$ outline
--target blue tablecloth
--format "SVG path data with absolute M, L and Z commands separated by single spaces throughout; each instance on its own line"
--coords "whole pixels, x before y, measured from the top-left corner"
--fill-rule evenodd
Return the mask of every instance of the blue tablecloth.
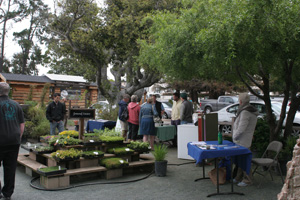
M 101 120 L 96 121 L 92 120 L 89 120 L 87 123 L 86 127 L 86 131 L 93 132 L 94 129 L 103 130 L 106 128 L 112 129 L 116 126 L 116 122 L 115 121 Z
M 201 163 L 203 159 L 222 157 L 232 157 L 233 161 L 237 166 L 241 168 L 249 174 L 250 173 L 252 156 L 252 152 L 248 149 L 244 147 L 235 144 L 229 141 L 224 140 L 222 145 L 235 146 L 239 146 L 238 148 L 224 149 L 224 147 L 218 147 L 215 149 L 205 150 L 201 149 L 197 146 L 190 143 L 187 144 L 188 150 L 188 154 L 196 160 L 196 164 Z M 207 144 L 212 145 L 217 145 L 219 141 L 206 141 Z

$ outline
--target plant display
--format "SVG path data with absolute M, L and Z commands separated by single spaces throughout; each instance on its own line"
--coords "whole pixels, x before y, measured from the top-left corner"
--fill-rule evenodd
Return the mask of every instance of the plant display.
M 129 165 L 128 162 L 120 158 L 105 158 L 100 161 L 100 165 L 106 167 L 108 169 L 116 169 L 128 166 Z
M 134 150 L 134 151 L 141 152 L 148 152 L 149 150 L 150 148 L 151 150 L 150 144 L 147 142 L 131 141 L 131 143 L 127 145 L 127 147 Z
M 55 152 L 51 153 L 51 157 L 55 159 L 56 160 L 73 159 L 79 159 L 80 155 L 81 157 L 82 152 L 81 150 L 77 150 L 77 149 L 72 148 L 68 150 L 58 150 Z
M 82 140 L 73 138 L 74 137 L 66 136 L 68 137 L 62 136 L 61 136 L 57 138 L 52 138 L 49 140 L 49 144 L 53 146 L 60 145 L 60 146 L 64 146 L 77 145 L 82 143 Z
M 108 153 L 111 153 L 119 156 L 124 155 L 133 154 L 134 152 L 133 150 L 127 147 L 120 147 L 118 148 L 112 148 L 108 149 Z
M 78 137 L 79 136 L 79 132 L 74 130 L 65 130 L 67 131 L 60 132 L 59 135 L 71 136 L 72 137 Z
M 51 140 L 49 139 L 55 138 L 56 138 L 56 139 L 60 137 L 61 136 L 55 135 L 43 135 L 45 136 L 40 136 L 40 140 L 46 143 L 47 143 Z
M 104 156 L 104 152 L 98 150 L 95 150 L 91 151 L 83 151 L 82 153 L 82 157 L 87 158 L 91 158 L 89 159 L 94 158 L 100 158 Z
M 45 147 L 47 146 L 41 146 L 36 148 L 35 147 L 34 152 L 44 153 L 48 152 L 49 153 L 54 151 L 54 148 L 51 146 Z
M 98 137 L 84 137 L 83 142 L 92 142 L 90 143 L 97 142 L 101 142 L 100 138 Z
M 84 137 L 95 137 L 100 135 L 96 133 L 84 133 Z
M 116 136 L 121 137 L 122 135 L 120 131 L 116 131 L 115 129 L 110 129 L 106 128 L 103 130 L 94 129 L 95 134 L 97 134 L 101 136 Z
M 115 136 L 105 136 L 103 135 L 99 137 L 102 142 L 108 142 L 106 143 L 115 142 L 123 142 L 124 138 L 123 137 Z
M 156 161 L 161 161 L 165 160 L 165 159 L 167 152 L 167 146 L 164 144 L 160 144 L 162 145 L 154 145 L 154 150 L 153 154 L 155 158 Z
M 38 168 L 37 172 L 42 175 L 47 176 L 57 174 L 62 174 L 66 172 L 67 170 L 67 168 L 63 168 L 59 166 L 51 166 L 53 167 L 39 168 Z

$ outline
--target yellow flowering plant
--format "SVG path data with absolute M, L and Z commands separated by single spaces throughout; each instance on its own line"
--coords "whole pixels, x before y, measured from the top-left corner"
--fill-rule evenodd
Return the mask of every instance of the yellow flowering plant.
M 74 130 L 65 130 L 67 131 L 63 131 L 59 133 L 59 135 L 64 136 L 78 137 L 79 136 L 79 132 Z

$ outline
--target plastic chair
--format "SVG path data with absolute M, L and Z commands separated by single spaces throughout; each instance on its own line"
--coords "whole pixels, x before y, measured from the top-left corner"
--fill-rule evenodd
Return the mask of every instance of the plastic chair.
M 256 167 L 253 172 L 253 176 L 255 172 L 256 173 L 257 173 L 263 176 L 265 176 L 264 175 L 256 171 L 258 167 L 265 167 L 268 169 L 265 171 L 269 172 L 273 182 L 273 177 L 270 170 L 272 166 L 277 166 L 277 167 L 279 170 L 282 181 L 283 184 L 284 182 L 280 166 L 278 160 L 278 155 L 282 148 L 282 143 L 278 141 L 272 141 L 268 146 L 261 158 L 254 158 L 252 159 L 252 163 L 256 165 Z M 270 153 L 268 152 L 273 152 L 274 156 L 272 159 L 266 156 Z

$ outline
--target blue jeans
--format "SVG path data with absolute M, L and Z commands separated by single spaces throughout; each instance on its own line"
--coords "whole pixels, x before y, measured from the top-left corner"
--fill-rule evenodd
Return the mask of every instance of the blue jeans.
M 181 125 L 185 124 L 189 124 L 188 123 L 187 121 L 181 121 Z
M 58 122 L 55 121 L 51 122 L 50 123 L 50 135 L 55 135 L 56 126 L 58 129 L 59 133 L 63 131 L 64 131 L 64 124 L 62 120 Z

